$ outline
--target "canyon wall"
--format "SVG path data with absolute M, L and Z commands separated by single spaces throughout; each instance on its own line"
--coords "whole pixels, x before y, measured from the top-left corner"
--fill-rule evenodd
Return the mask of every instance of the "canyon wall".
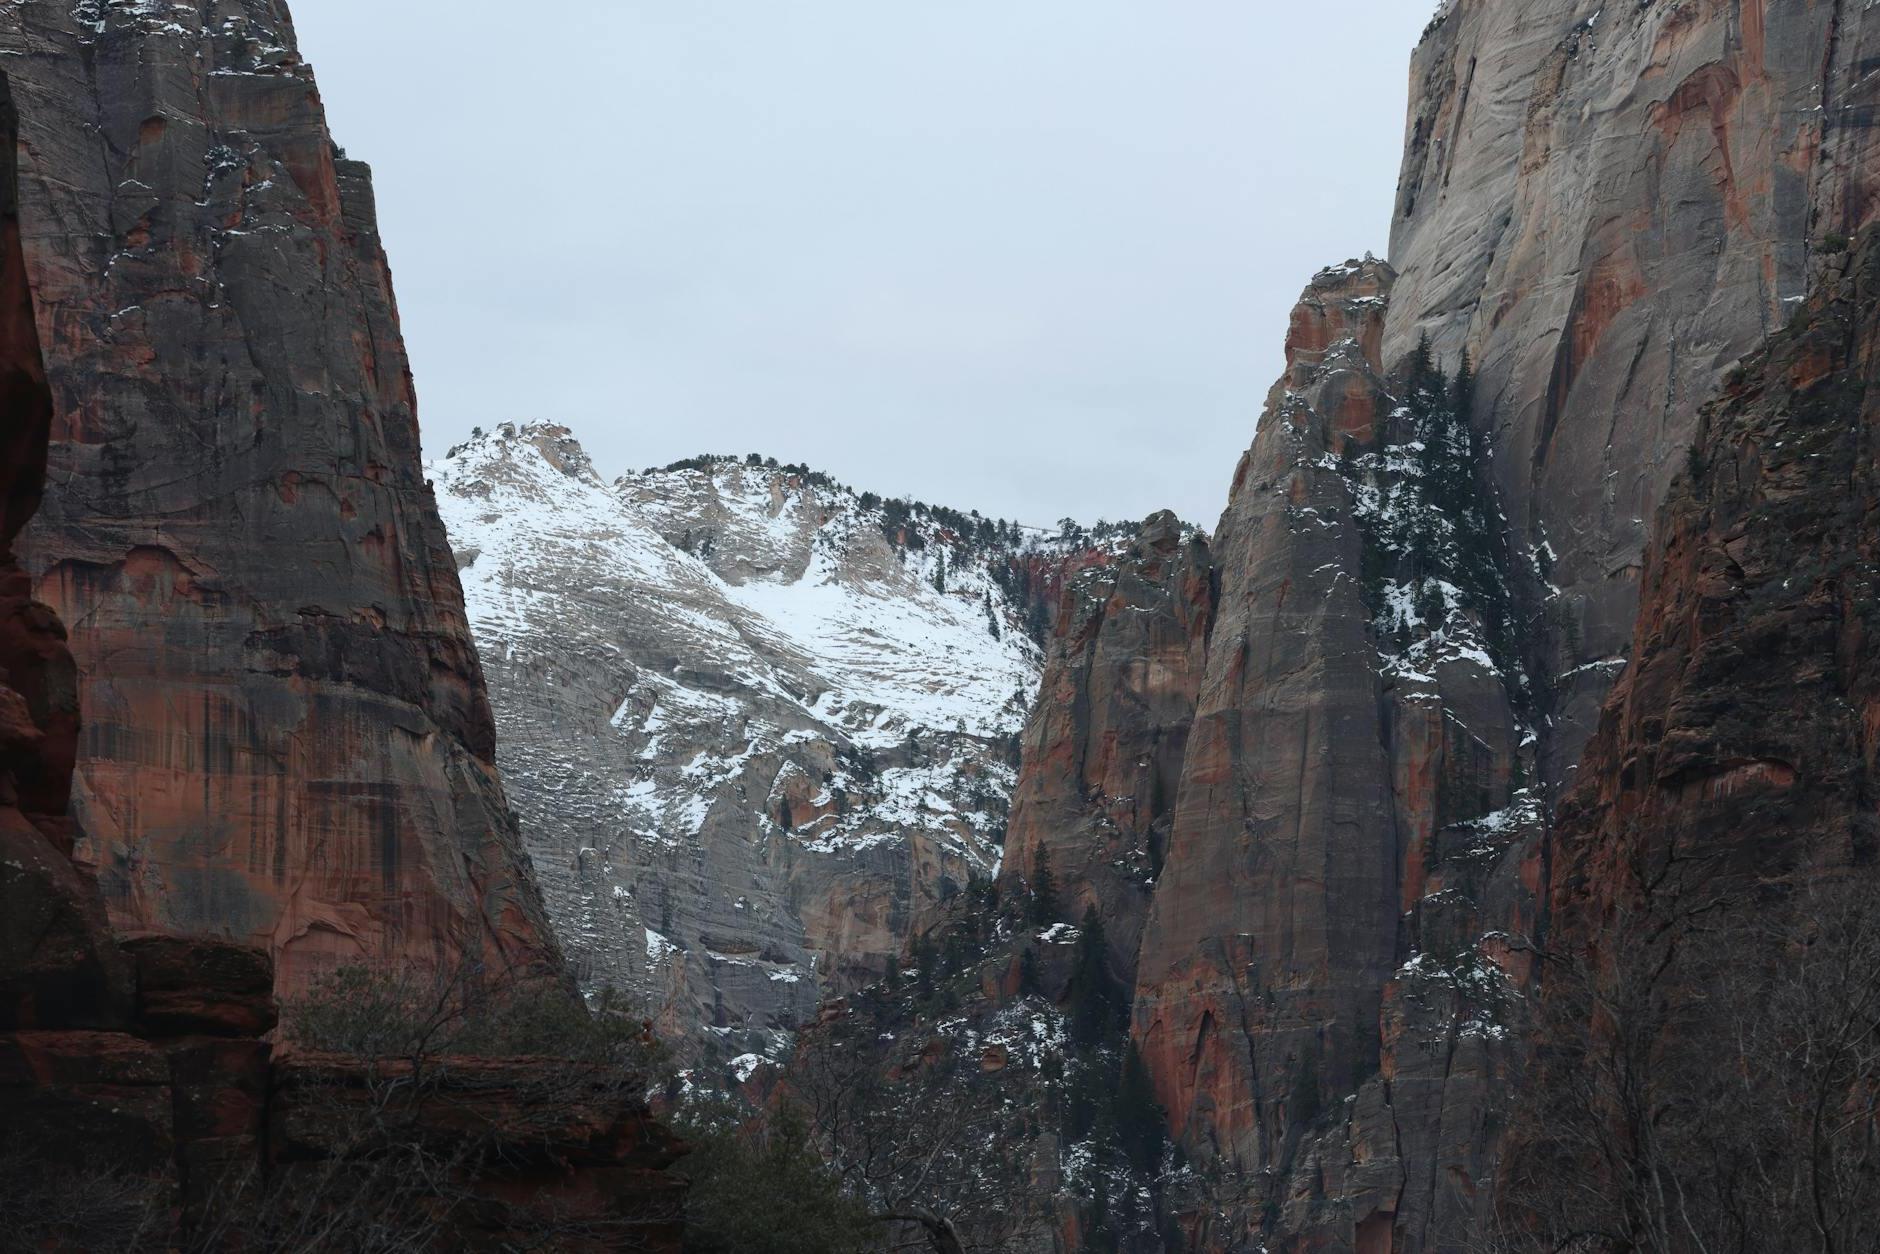
M 553 966 L 558 961 L 494 764 L 494 727 L 449 548 L 421 467 L 413 392 L 367 170 L 335 147 L 284 6 L 274 0 L 220 0 L 137 6 L 87 1 L 0 6 L 0 41 L 21 107 L 21 234 L 54 403 L 47 502 L 19 548 L 43 595 L 67 622 L 84 692 L 73 807 L 81 859 L 95 868 L 115 923 L 126 929 L 227 936 L 270 946 L 287 988 L 339 960 L 400 958 L 450 966 L 466 957 L 498 966 Z
M 1132 981 L 1140 935 L 1163 860 L 1203 671 L 1214 597 L 1209 543 L 1166 513 L 1150 518 L 1125 552 L 1107 561 L 1092 560 L 1071 570 L 1058 593 L 1059 606 L 1047 646 L 1043 685 L 1022 739 L 1021 769 L 1013 797 L 1000 880 L 1006 892 L 1023 891 L 1042 864 L 1061 887 L 1058 911 L 1064 921 L 1075 922 L 1092 906 L 1103 918 L 1113 966 L 1124 982 Z
M 1533 832 L 1537 821 L 1527 683 L 1503 636 L 1509 554 L 1474 542 L 1450 517 L 1488 533 L 1484 483 L 1471 471 L 1466 430 L 1433 369 L 1416 378 L 1386 371 L 1380 353 L 1396 275 L 1384 263 L 1365 260 L 1320 273 L 1293 314 L 1288 361 L 1214 539 L 1219 597 L 1166 860 L 1140 947 L 1133 1030 L 1181 1143 L 1234 1199 L 1216 1215 L 1191 1217 L 1201 1249 L 1290 1236 L 1305 1248 L 1416 1249 L 1472 1224 L 1494 1165 L 1497 1099 L 1520 1055 L 1506 1024 L 1519 967 L 1504 938 L 1534 916 Z M 1425 453 L 1441 446 L 1466 473 L 1450 483 Z
M 1292 321 L 1286 376 L 1274 393 L 1213 544 L 1220 595 L 1169 845 L 1141 948 L 1134 1030 L 1187 1151 L 1238 1180 L 1239 1215 L 1200 1223 L 1205 1248 L 1449 1249 L 1482 1223 L 1523 1052 L 1517 1037 L 1547 900 L 1548 821 L 1629 654 L 1652 520 L 1726 371 L 1792 318 L 1830 261 L 1874 214 L 1874 67 L 1880 19 L 1857 3 L 1703 0 L 1625 5 L 1458 0 L 1437 15 L 1417 52 L 1390 266 L 1356 263 L 1319 276 Z M 1430 440 L 1410 417 L 1419 359 L 1455 390 L 1484 500 L 1440 499 L 1403 476 L 1429 460 Z M 1478 508 L 1497 534 L 1473 585 L 1402 546 L 1404 506 L 1436 523 Z
M 1391 260 L 1402 274 L 1385 337 L 1385 361 L 1399 361 L 1423 334 L 1450 364 L 1467 351 L 1479 374 L 1474 421 L 1496 439 L 1495 477 L 1520 544 L 1543 556 L 1545 629 L 1536 634 L 1536 660 L 1554 694 L 1541 757 L 1550 784 L 1568 780 L 1625 656 L 1653 514 L 1692 441 L 1697 414 L 1727 368 L 1783 325 L 1810 288 L 1810 263 L 1824 240 L 1850 235 L 1875 212 L 1874 56 L 1880 55 L 1880 16 L 1851 0 L 1698 0 L 1616 5 L 1597 0 L 1458 0 L 1433 26 L 1414 56 L 1404 163 L 1392 231 Z
M 1551 1245 L 1570 1230 L 1611 1232 L 1613 1243 L 1658 1248 L 1871 1249 L 1880 1238 L 1872 1204 L 1880 1179 L 1870 1104 L 1874 1067 L 1867 1007 L 1880 993 L 1880 903 L 1874 875 L 1880 841 L 1874 806 L 1880 718 L 1875 652 L 1880 633 L 1880 473 L 1874 453 L 1880 410 L 1880 228 L 1821 254 L 1812 295 L 1785 328 L 1729 375 L 1719 397 L 1700 412 L 1695 444 L 1660 513 L 1626 675 L 1613 691 L 1553 835 L 1550 932 L 1537 1016 L 1538 1057 L 1499 1183 L 1504 1222 Z

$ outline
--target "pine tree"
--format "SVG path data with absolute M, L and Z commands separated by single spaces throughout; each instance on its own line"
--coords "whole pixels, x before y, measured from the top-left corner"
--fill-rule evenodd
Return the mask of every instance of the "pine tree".
M 1058 903 L 1048 847 L 1041 844 L 1035 852 L 1029 887 L 1030 891 L 1030 915 L 1032 922 L 1042 925 L 1054 923 L 1058 918 Z
M 923 935 L 914 943 L 917 972 L 916 995 L 921 1002 L 929 1001 L 935 993 L 935 953 L 931 940 Z
M 938 593 L 944 595 L 947 590 L 947 573 L 945 552 L 941 551 L 936 554 L 936 566 L 933 578 L 933 586 Z
M 1080 928 L 1076 965 L 1071 986 L 1070 1035 L 1072 1042 L 1080 1048 L 1093 1048 L 1108 1039 L 1119 1025 L 1121 999 L 1108 968 L 1107 938 L 1101 918 L 1093 904 L 1086 908 Z
M 1002 640 L 1002 631 L 1000 626 L 999 619 L 988 590 L 985 594 L 984 601 L 984 606 L 990 633 L 995 640 Z
M 1427 332 L 1421 334 L 1407 365 L 1407 373 L 1413 387 L 1427 380 L 1436 373 L 1432 348 Z
M 1028 946 L 1022 952 L 1020 960 L 1020 978 L 1019 989 L 1020 995 L 1038 995 L 1041 991 L 1036 950 Z
M 1156 1102 L 1147 1068 L 1135 1043 L 1131 1041 L 1127 1045 L 1116 1089 L 1115 1116 L 1119 1142 L 1132 1165 L 1138 1172 L 1147 1174 L 1156 1170 L 1162 1159 L 1166 1138 L 1166 1120 L 1164 1111 Z

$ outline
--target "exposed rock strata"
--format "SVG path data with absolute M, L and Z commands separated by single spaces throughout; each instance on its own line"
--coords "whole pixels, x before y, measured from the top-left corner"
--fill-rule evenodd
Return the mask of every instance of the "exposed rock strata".
M 1390 259 L 1402 274 L 1386 333 L 1384 360 L 1395 363 L 1426 333 L 1444 361 L 1469 351 L 1480 373 L 1475 420 L 1497 438 L 1496 478 L 1522 546 L 1546 552 L 1552 589 L 1535 659 L 1558 694 L 1541 755 L 1549 783 L 1567 782 L 1627 649 L 1651 519 L 1693 439 L 1698 411 L 1729 367 L 1783 325 L 1809 289 L 1811 257 L 1873 216 L 1879 183 L 1871 60 L 1880 50 L 1880 13 L 1854 0 L 1656 2 L 1457 0 L 1418 48 Z
M 1520 667 L 1496 660 L 1486 619 L 1457 586 L 1469 580 L 1431 553 L 1394 547 L 1402 510 L 1435 524 L 1434 488 L 1421 482 L 1430 432 L 1414 427 L 1417 396 L 1440 418 L 1439 391 L 1385 370 L 1380 354 L 1394 274 L 1369 260 L 1322 272 L 1303 296 L 1288 337 L 1288 362 L 1214 540 L 1220 594 L 1170 844 L 1140 952 L 1134 1030 L 1183 1144 L 1215 1175 L 1237 1180 L 1227 1218 L 1196 1218 L 1203 1249 L 1261 1240 L 1302 1242 L 1299 1248 L 1419 1249 L 1471 1215 L 1491 1168 L 1496 1130 L 1489 1096 L 1511 1062 L 1500 1021 L 1505 979 L 1495 935 L 1532 911 L 1531 883 L 1523 886 L 1522 780 L 1529 767 Z M 1490 548 L 1485 577 L 1505 581 L 1507 554 Z
M 1876 928 L 1875 866 L 1880 843 L 1873 802 L 1880 760 L 1876 633 L 1880 626 L 1880 476 L 1873 457 L 1880 426 L 1880 228 L 1870 228 L 1850 248 L 1823 255 L 1815 292 L 1781 332 L 1728 376 L 1720 397 L 1701 412 L 1696 443 L 1659 516 L 1630 658 L 1554 831 L 1550 921 L 1535 1043 L 1539 1054 L 1498 1188 L 1505 1222 L 1551 1244 L 1564 1231 L 1608 1232 L 1610 1246 L 1869 1249 L 1880 1239 L 1870 1203 L 1880 1185 L 1871 1114 Z
M 1009 892 L 1023 891 L 1043 851 L 1061 889 L 1059 907 L 1064 921 L 1075 922 L 1093 905 L 1103 919 L 1119 979 L 1132 981 L 1140 935 L 1167 842 L 1202 675 L 1214 597 L 1208 542 L 1166 513 L 1152 517 L 1122 554 L 1077 568 L 1063 584 L 1047 650 L 1043 683 L 1022 741 L 1022 763 L 1007 832 L 1001 884 Z
M 52 612 L 34 600 L 32 583 L 15 556 L 14 543 L 42 499 L 53 404 L 41 358 L 20 234 L 15 161 L 18 119 L 8 82 L 0 77 L 0 451 L 0 672 L 0 1028 L 106 1028 L 122 1026 L 130 1010 L 131 971 L 111 943 L 95 888 L 71 863 L 72 835 L 67 810 L 78 730 L 78 692 L 64 627 Z
M 8 1240 L 35 1249 L 178 1248 L 217 1223 L 244 1222 L 230 1212 L 268 1182 L 285 1188 L 292 1173 L 357 1150 L 357 1140 L 332 1139 L 349 1112 L 344 1097 L 396 1087 L 358 1059 L 277 1060 L 266 1038 L 277 1022 L 269 953 L 219 940 L 146 934 L 121 943 L 112 935 L 96 884 L 74 863 L 68 803 L 78 734 L 79 682 L 58 617 L 31 600 L 32 584 L 13 556 L 13 541 L 43 496 L 53 400 L 41 359 L 14 190 L 16 118 L 6 78 L 0 76 L 0 449 L 0 740 L 0 1158 L 5 1164 L 0 1200 Z M 444 1239 L 454 1248 L 489 1248 L 532 1226 L 557 1225 L 581 1235 L 556 1249 L 678 1251 L 682 1183 L 664 1171 L 683 1149 L 638 1100 L 601 1084 L 589 1098 L 566 1082 L 567 1064 L 546 1059 L 438 1061 L 437 1102 L 410 1111 L 409 1134 L 423 1142 L 479 1139 L 488 1151 L 464 1165 L 452 1187 L 475 1201 L 446 1216 Z M 526 1103 L 546 1075 L 555 1077 L 561 1101 Z M 244 1239 L 266 1240 L 257 1227 L 241 1226 Z
M 775 1058 L 821 1000 L 882 976 L 946 899 L 996 870 L 1014 776 L 1012 746 L 1036 682 L 1038 658 L 1010 564 L 1018 543 L 989 520 L 863 497 L 803 468 L 708 458 L 603 482 L 567 428 L 531 423 L 478 436 L 432 467 L 493 686 L 503 769 L 558 929 L 586 986 L 631 990 L 655 1006 L 663 1033 L 689 1061 Z
M 335 148 L 284 7 L 274 0 L 206 0 L 184 4 L 25 3 L 0 6 L 0 40 L 22 109 L 22 238 L 54 400 L 49 500 L 21 545 L 42 594 L 70 626 L 85 695 L 74 807 L 81 859 L 95 867 L 113 917 L 126 928 L 235 937 L 271 947 L 288 988 L 334 961 L 363 957 L 452 964 L 465 954 L 501 966 L 553 965 L 556 957 L 494 766 L 494 730 L 451 556 L 421 469 L 413 393 L 366 168 Z
M 1880 476 L 1872 454 L 1880 435 L 1880 234 L 1870 231 L 1851 251 L 1823 260 L 1831 275 L 1792 326 L 1732 375 L 1720 399 L 1703 410 L 1695 447 L 1659 518 L 1628 670 L 1611 695 L 1576 788 L 1559 812 L 1551 887 L 1554 945 L 1589 950 L 1607 961 L 1624 941 L 1620 921 L 1639 907 L 1637 868 L 1666 866 L 1676 857 L 1700 867 L 1705 898 L 1747 905 L 1792 887 L 1872 864 L 1880 854 L 1880 829 L 1872 805 L 1880 763 L 1880 676 L 1874 658 L 1880 624 Z
M 1880 19 L 1861 5 L 1505 3 L 1459 0 L 1442 11 L 1418 51 L 1392 258 L 1402 276 L 1344 276 L 1344 289 L 1311 293 L 1292 327 L 1289 379 L 1274 399 L 1214 543 L 1222 591 L 1170 849 L 1143 947 L 1136 1027 L 1187 1148 L 1254 1173 L 1244 1193 L 1266 1209 L 1254 1228 L 1275 1248 L 1421 1249 L 1453 1239 L 1479 1211 L 1494 1165 L 1498 1091 L 1513 1060 L 1502 1010 L 1531 970 L 1523 945 L 1539 929 L 1546 813 L 1573 770 L 1608 687 L 1622 666 L 1638 600 L 1649 519 L 1685 460 L 1701 404 L 1731 365 L 1786 322 L 1822 264 L 1874 213 L 1872 57 Z M 1479 676 L 1415 666 L 1434 686 L 1410 679 L 1360 589 L 1377 483 L 1362 464 L 1388 447 L 1399 374 L 1423 335 L 1441 364 L 1473 363 L 1472 425 L 1494 448 L 1482 465 L 1508 523 L 1503 569 L 1520 631 Z

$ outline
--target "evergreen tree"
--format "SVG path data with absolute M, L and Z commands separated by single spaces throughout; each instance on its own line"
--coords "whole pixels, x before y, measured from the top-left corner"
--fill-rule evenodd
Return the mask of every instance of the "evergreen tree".
M 1080 928 L 1076 965 L 1072 981 L 1069 1034 L 1073 1044 L 1084 1049 L 1093 1048 L 1108 1039 L 1119 1028 L 1122 999 L 1108 968 L 1107 938 L 1101 918 L 1093 904 L 1086 908 Z
M 1030 916 L 1033 923 L 1044 925 L 1058 921 L 1058 905 L 1055 882 L 1052 873 L 1048 846 L 1040 845 L 1035 852 L 1029 886 L 1030 892 Z
M 1164 1110 L 1156 1103 L 1149 1075 L 1136 1044 L 1132 1041 L 1127 1044 L 1116 1090 L 1114 1109 L 1119 1143 L 1131 1164 L 1139 1173 L 1148 1174 L 1156 1170 L 1162 1159 L 1166 1138 L 1166 1119 Z
M 1029 946 L 1022 951 L 1020 962 L 1020 984 L 1019 991 L 1021 995 L 1036 995 L 1041 992 L 1036 951 Z
M 933 580 L 933 586 L 938 593 L 944 595 L 947 590 L 947 571 L 945 553 L 943 549 L 936 554 L 936 565 Z
M 988 623 L 990 633 L 995 640 L 1002 640 L 1002 632 L 998 615 L 993 605 L 989 590 L 985 593 L 984 602 L 984 608 Z
M 917 968 L 916 997 L 924 1003 L 933 997 L 935 990 L 935 952 L 931 940 L 923 935 L 916 942 L 914 948 Z

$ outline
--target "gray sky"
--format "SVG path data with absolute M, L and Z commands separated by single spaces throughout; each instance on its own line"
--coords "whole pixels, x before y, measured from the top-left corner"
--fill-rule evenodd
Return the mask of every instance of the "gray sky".
M 569 423 L 607 474 L 703 452 L 761 452 L 821 468 L 854 486 L 1032 522 L 1141 516 L 1165 506 L 1211 528 L 1279 365 L 1287 313 L 1314 269 L 1386 245 L 1401 141 L 1409 54 L 1432 0 L 1171 0 L 595 0 L 546 6 L 494 0 L 297 0 L 296 21 L 340 143 L 372 163 L 430 450 L 436 455 L 474 426 L 536 416 Z

